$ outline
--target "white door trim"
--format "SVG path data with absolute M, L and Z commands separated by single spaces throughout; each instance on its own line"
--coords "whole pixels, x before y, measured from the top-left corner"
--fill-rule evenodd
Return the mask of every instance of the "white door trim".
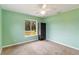
M 0 50 L 0 54 L 1 56 L 2 49 L 1 47 Z

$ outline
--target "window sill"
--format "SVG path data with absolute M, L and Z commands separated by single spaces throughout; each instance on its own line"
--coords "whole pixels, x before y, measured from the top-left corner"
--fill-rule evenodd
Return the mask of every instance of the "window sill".
M 38 35 L 24 35 L 24 37 L 29 37 L 36 36 Z

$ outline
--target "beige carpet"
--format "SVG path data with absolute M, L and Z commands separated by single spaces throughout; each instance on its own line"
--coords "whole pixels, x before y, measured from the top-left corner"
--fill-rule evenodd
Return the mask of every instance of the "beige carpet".
M 6 48 L 5 47 L 2 51 L 2 55 L 75 55 L 79 54 L 79 51 L 75 50 L 76 49 L 69 48 L 59 44 L 53 42 L 47 41 L 43 40 L 45 41 L 37 41 L 29 43 L 27 43 L 19 45 Z

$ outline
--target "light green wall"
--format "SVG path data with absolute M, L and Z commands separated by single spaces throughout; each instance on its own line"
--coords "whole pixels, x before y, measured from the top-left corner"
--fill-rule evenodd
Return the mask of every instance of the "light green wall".
M 3 36 L 2 45 L 3 47 L 9 45 L 18 43 L 22 42 L 26 41 L 24 42 L 31 40 L 37 40 L 38 38 L 38 36 L 28 37 L 26 37 L 28 38 L 24 37 L 24 20 L 33 19 L 34 20 L 38 20 L 36 21 L 41 22 L 41 20 L 42 18 L 28 15 L 23 14 L 10 11 L 4 10 L 2 10 L 2 17 L 3 19 L 2 24 L 3 28 L 3 32 L 2 36 L 3 34 L 2 38 Z
M 46 28 L 47 26 L 46 30 L 47 34 L 46 35 L 48 40 L 50 40 L 62 43 L 76 48 L 79 48 L 79 9 L 77 9 L 67 12 L 56 15 L 52 16 L 46 18 L 45 21 L 47 24 L 47 25 Z
M 0 47 L 1 47 L 2 35 L 2 23 L 1 12 L 1 7 L 0 10 Z
M 46 37 L 48 40 L 56 41 L 64 44 L 66 44 L 76 48 L 79 48 L 79 44 L 78 46 L 79 42 L 79 9 L 75 9 L 77 10 L 74 10 L 67 12 L 52 16 L 46 17 L 44 21 L 43 20 L 43 18 L 32 16 L 23 14 L 10 11 L 4 10 L 2 10 L 2 30 L 3 28 L 2 33 L 2 39 L 3 37 L 2 41 L 2 45 L 3 47 L 8 45 L 15 44 L 21 42 L 32 40 L 37 40 L 38 38 L 38 36 L 29 37 L 25 38 L 24 35 L 24 20 L 33 19 L 33 20 L 37 20 L 38 22 L 46 22 L 46 34 L 47 32 Z M 1 18 L 0 20 L 0 27 L 1 25 Z M 1 35 L 1 28 L 0 30 L 0 37 Z M 0 38 L 1 40 L 1 36 Z

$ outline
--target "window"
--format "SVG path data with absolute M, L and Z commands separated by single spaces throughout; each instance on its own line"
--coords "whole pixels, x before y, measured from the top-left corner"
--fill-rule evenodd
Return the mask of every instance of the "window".
M 37 34 L 37 22 L 35 21 L 29 20 L 25 20 L 25 35 L 29 36 L 27 35 L 31 36 L 32 34 L 32 36 Z

